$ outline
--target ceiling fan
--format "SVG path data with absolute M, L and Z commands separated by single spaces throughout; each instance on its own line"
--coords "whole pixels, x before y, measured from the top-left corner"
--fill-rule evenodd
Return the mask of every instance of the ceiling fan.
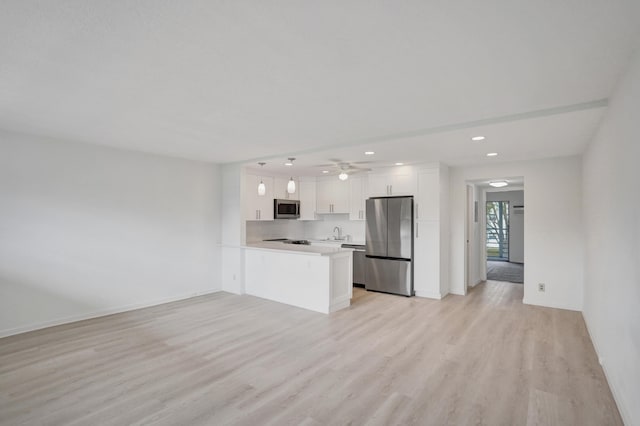
M 342 180 L 347 180 L 349 175 L 370 171 L 371 169 L 366 167 L 362 167 L 362 165 L 372 163 L 371 161 L 357 162 L 350 162 L 337 159 L 329 159 L 330 163 L 314 166 L 315 167 L 325 170 L 330 174 L 338 174 L 338 177 Z

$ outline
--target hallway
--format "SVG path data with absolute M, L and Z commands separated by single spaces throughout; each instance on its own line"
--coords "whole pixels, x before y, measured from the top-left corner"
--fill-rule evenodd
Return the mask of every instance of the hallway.
M 497 261 L 487 260 L 487 280 L 500 281 L 523 284 L 524 280 L 524 264 L 504 261 Z

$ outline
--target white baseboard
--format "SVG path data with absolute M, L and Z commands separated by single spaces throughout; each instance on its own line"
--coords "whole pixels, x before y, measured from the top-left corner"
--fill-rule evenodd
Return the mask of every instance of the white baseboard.
M 583 312 L 581 313 L 589 336 L 599 361 L 601 364 L 606 379 L 623 421 L 625 425 L 632 425 L 631 416 L 624 402 L 622 395 L 616 387 L 614 383 L 610 380 L 610 376 L 607 371 L 606 362 L 604 362 L 601 356 L 601 352 L 598 347 L 598 345 L 594 339 L 590 329 L 588 321 Z
M 335 311 L 349 307 L 351 303 L 351 299 L 349 295 L 347 295 L 347 296 L 336 299 L 331 302 L 329 309 L 329 313 L 335 312 Z
M 536 306 L 546 307 L 560 309 L 582 312 L 582 310 L 581 309 L 574 306 L 564 305 L 565 304 L 550 303 L 546 303 L 544 304 L 531 302 L 530 300 L 525 297 L 522 301 L 524 305 L 525 304 Z
M 485 281 L 481 279 L 479 279 L 479 280 L 475 282 L 475 283 L 470 286 L 472 288 Z
M 163 304 L 222 291 L 221 289 L 209 289 L 204 291 L 179 295 L 150 301 L 95 311 L 52 320 L 4 330 L 0 330 L 0 338 L 6 337 L 51 327 L 80 321 L 144 308 Z
M 433 299 L 441 300 L 443 296 L 439 293 L 435 293 L 423 291 L 416 290 L 415 292 L 415 296 L 418 297 L 428 298 Z

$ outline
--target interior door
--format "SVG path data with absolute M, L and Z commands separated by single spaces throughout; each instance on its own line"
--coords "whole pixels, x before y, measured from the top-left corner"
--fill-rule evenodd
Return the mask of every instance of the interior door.
M 388 241 L 387 228 L 387 217 L 388 199 L 368 199 L 366 203 L 367 218 L 366 221 L 366 256 L 374 256 L 387 257 L 387 245 Z

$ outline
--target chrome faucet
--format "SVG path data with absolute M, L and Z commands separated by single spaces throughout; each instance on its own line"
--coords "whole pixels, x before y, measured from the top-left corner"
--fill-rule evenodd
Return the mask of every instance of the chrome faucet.
M 335 226 L 333 230 L 334 234 L 334 239 L 341 240 L 342 238 L 341 232 L 342 232 L 340 227 L 339 226 Z M 336 239 L 335 234 L 336 229 L 338 231 L 338 235 Z

